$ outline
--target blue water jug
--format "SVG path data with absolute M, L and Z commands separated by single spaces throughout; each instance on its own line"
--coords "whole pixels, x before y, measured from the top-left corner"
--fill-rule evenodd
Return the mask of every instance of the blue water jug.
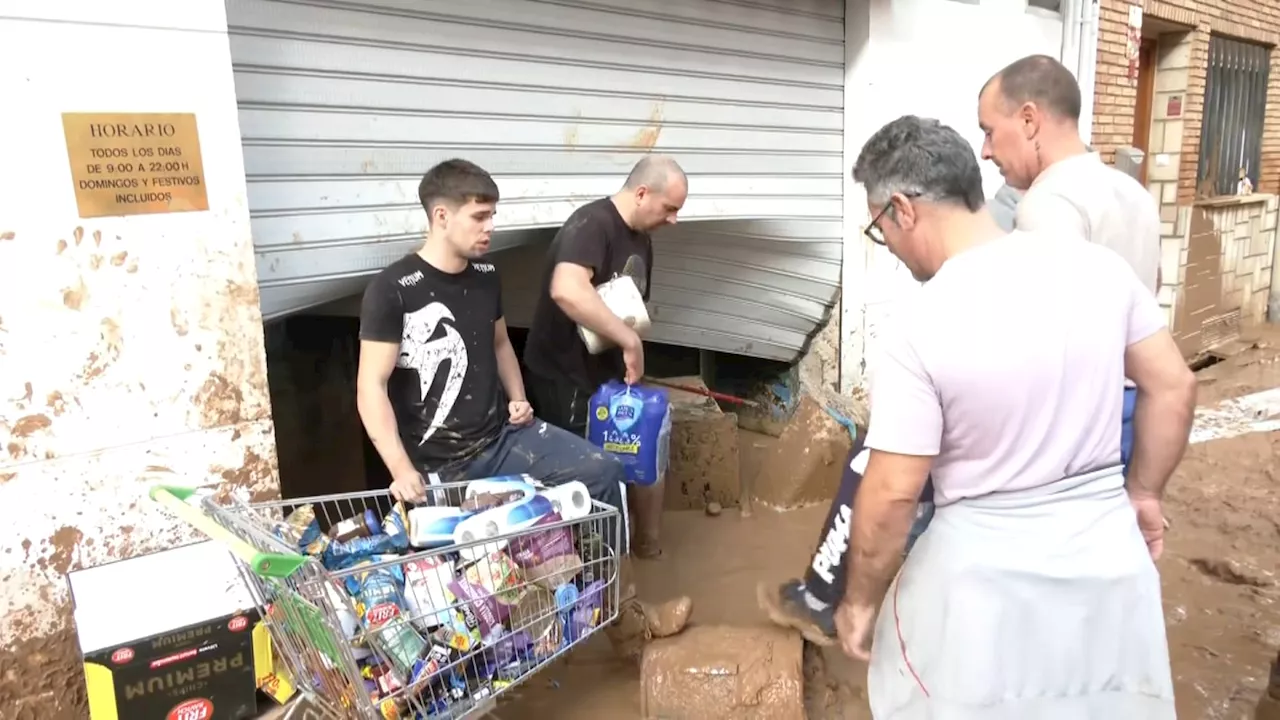
M 642 486 L 654 485 L 664 477 L 669 461 L 671 414 L 668 394 L 665 389 L 641 386 L 630 386 L 618 381 L 612 381 L 601 386 L 590 399 L 587 436 L 589 441 L 618 458 L 624 466 L 628 482 Z

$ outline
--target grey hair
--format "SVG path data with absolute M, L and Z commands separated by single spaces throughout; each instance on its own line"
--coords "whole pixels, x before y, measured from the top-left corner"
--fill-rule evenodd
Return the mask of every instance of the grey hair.
M 674 177 L 687 182 L 687 178 L 684 171 L 674 159 L 663 155 L 645 155 L 635 165 L 628 176 L 624 184 L 624 189 L 633 190 L 643 185 L 655 192 L 661 192 L 666 189 L 669 181 Z
M 929 201 L 959 205 L 975 212 L 982 208 L 984 201 L 981 172 L 973 148 L 958 132 L 934 119 L 907 115 L 892 121 L 881 128 L 864 144 L 853 169 L 853 179 L 865 186 L 870 201 L 875 204 L 886 204 L 893 193 L 901 193 Z

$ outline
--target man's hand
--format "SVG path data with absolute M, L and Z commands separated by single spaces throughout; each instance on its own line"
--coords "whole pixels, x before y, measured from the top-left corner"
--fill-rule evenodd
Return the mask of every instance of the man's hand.
M 390 486 L 390 492 L 395 499 L 401 502 L 418 503 L 424 501 L 426 496 L 425 483 L 420 473 L 414 471 L 394 478 Z
M 1166 525 L 1162 510 L 1161 501 L 1157 498 L 1130 495 L 1130 499 L 1137 516 L 1137 522 L 1153 561 L 1158 560 L 1163 553 L 1163 536 Z
M 876 608 L 872 607 L 855 605 L 851 603 L 843 602 L 836 608 L 835 619 L 840 644 L 846 655 L 854 659 L 865 661 L 869 660 L 872 640 L 877 613 Z
M 529 423 L 534 419 L 533 410 L 530 404 L 526 401 L 513 401 L 508 404 L 509 416 L 510 422 L 514 425 L 521 426 Z
M 623 357 L 625 368 L 625 374 L 624 381 L 629 385 L 639 384 L 644 375 L 644 353 L 642 341 L 636 332 L 631 331 L 626 342 L 622 345 Z

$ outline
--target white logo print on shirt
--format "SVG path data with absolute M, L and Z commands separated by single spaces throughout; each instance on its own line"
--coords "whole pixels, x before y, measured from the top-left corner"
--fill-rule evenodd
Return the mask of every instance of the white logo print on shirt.
M 434 416 L 419 445 L 424 444 L 447 419 L 461 391 L 468 366 L 468 356 L 464 341 L 452 325 L 441 323 L 443 319 L 456 321 L 450 310 L 440 302 L 433 302 L 419 310 L 405 314 L 403 334 L 397 366 L 418 371 L 421 390 L 421 400 L 425 399 L 441 364 L 449 360 L 449 371 Z M 444 336 L 435 340 L 431 340 L 438 326 L 444 328 Z

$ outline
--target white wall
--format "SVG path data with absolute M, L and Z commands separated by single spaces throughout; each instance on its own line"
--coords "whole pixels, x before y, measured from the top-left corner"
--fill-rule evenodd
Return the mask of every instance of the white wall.
M 222 0 L 83 2 L 51 1 L 11 6 L 0 23 L 5 49 L 0 91 L 5 103 L 5 152 L 0 176 L 0 483 L 0 717 L 80 717 L 83 692 L 64 576 L 67 570 L 147 552 L 191 535 L 144 498 L 150 484 L 225 482 L 273 495 L 278 486 L 242 159 Z M 209 203 L 209 211 L 87 219 L 78 216 L 61 119 L 64 112 L 193 112 L 197 116 Z M 153 602 L 182 602 L 181 587 L 159 596 L 121 587 L 121 612 L 144 613 Z
M 1038 53 L 1061 57 L 1063 21 L 1059 16 L 1026 7 L 1025 0 L 981 0 L 980 5 L 958 0 L 847 0 L 846 11 L 845 170 L 849 172 L 863 143 L 886 122 L 905 114 L 934 117 L 960 131 L 979 153 L 983 138 L 977 124 L 977 96 L 986 79 L 1017 57 Z M 863 384 L 875 361 L 877 339 L 903 297 L 919 286 L 886 250 L 872 245 L 861 232 L 870 220 L 861 188 L 846 178 L 845 237 L 842 306 L 841 384 L 846 393 Z M 989 198 L 1003 182 L 996 167 L 983 162 L 984 185 Z

